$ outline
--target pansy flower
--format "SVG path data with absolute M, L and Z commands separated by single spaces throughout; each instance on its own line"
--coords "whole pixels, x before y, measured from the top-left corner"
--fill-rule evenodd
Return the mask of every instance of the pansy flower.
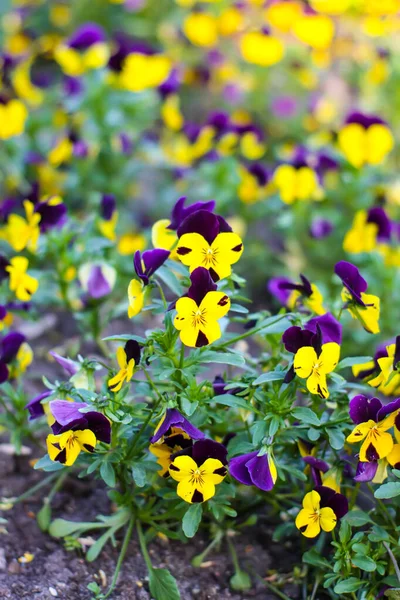
M 324 315 L 326 311 L 323 306 L 323 297 L 316 285 L 311 283 L 303 274 L 300 275 L 301 283 L 295 283 L 288 279 L 279 277 L 273 278 L 269 281 L 268 286 L 269 291 L 285 306 L 290 310 L 294 310 L 299 303 L 318 315 Z
M 67 219 L 67 208 L 61 197 L 57 195 L 44 197 L 35 204 L 35 211 L 40 217 L 39 227 L 41 232 L 44 233 L 51 229 L 56 227 L 59 228 L 63 226 Z
M 133 376 L 134 368 L 139 365 L 140 359 L 140 344 L 135 340 L 132 339 L 127 341 L 124 347 L 118 347 L 116 354 L 119 370 L 115 376 L 108 380 L 108 387 L 114 392 L 118 392 L 121 388 L 124 382 L 129 383 Z
M 209 439 L 197 440 L 192 447 L 182 451 L 175 455 L 169 467 L 169 473 L 174 480 L 178 481 L 177 492 L 178 496 L 189 503 L 201 503 L 207 501 L 215 495 L 216 485 L 222 482 L 227 473 L 226 466 L 226 459 L 227 451 L 224 445 Z
M 318 341 L 312 346 L 302 346 L 296 353 L 294 359 L 294 370 L 297 376 L 307 380 L 307 389 L 313 394 L 317 394 L 322 398 L 328 398 L 329 396 L 326 379 L 326 375 L 332 372 L 338 363 L 340 354 L 340 345 L 334 342 L 329 342 L 321 345 Z
M 0 303 L 0 331 L 1 331 L 6 327 L 8 327 L 12 325 L 13 321 L 13 316 L 11 312 L 9 310 L 9 305 L 1 305 Z
M 400 373 L 398 370 L 398 365 L 400 361 L 400 336 L 397 336 L 395 343 L 386 346 L 386 352 L 381 352 L 379 356 L 376 360 L 380 373 L 374 378 L 368 381 L 369 385 L 376 388 L 385 395 L 392 395 L 400 388 Z
M 356 425 L 351 434 L 347 437 L 347 441 L 351 443 L 362 442 L 359 454 L 359 458 L 361 462 L 373 462 L 388 456 L 392 450 L 394 445 L 393 438 L 389 430 L 393 428 L 397 416 L 400 410 L 400 399 L 383 406 L 380 400 L 376 398 L 370 398 L 363 395 L 357 395 L 350 401 L 349 414 L 351 419 Z
M 322 486 L 317 486 L 314 490 L 306 494 L 303 500 L 303 506 L 296 518 L 295 525 L 305 537 L 313 538 L 317 536 L 321 530 L 328 532 L 332 531 L 337 524 L 338 520 L 344 516 L 348 511 L 348 502 L 346 497 L 328 487 Z
M 315 217 L 311 222 L 309 229 L 309 235 L 314 239 L 318 240 L 323 239 L 329 236 L 332 232 L 334 227 L 331 221 L 319 217 Z
M 155 248 L 141 253 L 138 249 L 135 253 L 134 258 L 134 268 L 139 280 L 135 279 L 131 280 L 128 287 L 128 301 L 129 299 L 128 313 L 129 319 L 140 313 L 143 308 L 145 300 L 144 289 L 149 285 L 151 276 L 161 267 L 170 255 L 170 251 L 159 248 Z
M 25 341 L 25 336 L 18 332 L 11 332 L 0 339 L 0 383 L 2 383 L 8 379 L 10 375 L 10 370 L 9 365 L 16 360 L 19 351 Z
M 271 180 L 272 176 L 270 170 L 260 163 L 254 162 L 249 165 L 239 165 L 238 174 L 240 179 L 237 191 L 239 197 L 242 202 L 246 204 L 252 204 L 265 198 L 272 190 Z
M 230 276 L 231 272 L 231 265 L 236 263 L 240 258 L 243 251 L 243 244 L 241 238 L 236 234 L 232 232 L 231 228 L 223 218 L 205 210 L 199 210 L 185 219 L 178 229 L 178 240 L 177 253 L 182 263 L 189 267 L 191 272 L 199 266 L 209 270 L 212 277 L 215 281 Z
M 29 411 L 29 420 L 33 420 L 38 418 L 44 415 L 45 411 L 43 406 L 42 401 L 49 397 L 52 393 L 52 391 L 48 390 L 37 395 L 33 398 L 26 404 L 24 408 Z
M 28 116 L 28 112 L 26 106 L 18 99 L 13 99 L 6 101 L 2 98 L 0 98 L 0 139 L 5 140 L 22 134 L 24 130 L 26 121 Z
M 316 172 L 308 163 L 308 156 L 306 151 L 303 147 L 299 147 L 296 151 L 294 156 L 290 163 L 282 164 L 275 169 L 273 177 L 273 181 L 278 191 L 283 202 L 287 204 L 291 204 L 297 200 L 320 199 L 320 190 L 318 176 Z
M 269 67 L 281 61 L 284 55 L 285 47 L 282 41 L 277 37 L 273 35 L 266 29 L 259 31 L 255 31 L 245 32 L 240 39 L 240 49 L 242 57 L 246 62 L 264 67 Z
M 79 280 L 84 291 L 92 298 L 96 300 L 108 295 L 112 290 L 115 284 L 117 275 L 116 270 L 111 266 L 102 262 L 88 262 L 81 265 L 78 271 Z
M 343 283 L 344 287 L 342 291 L 342 299 L 345 303 L 345 306 L 353 318 L 359 320 L 365 330 L 370 333 L 379 333 L 380 300 L 377 296 L 365 293 L 367 289 L 368 285 L 366 281 L 360 274 L 358 269 L 351 263 L 344 261 L 339 261 L 335 266 L 335 273 L 339 276 Z
M 217 291 L 217 287 L 213 282 L 208 271 L 204 267 L 200 267 L 191 272 L 191 285 L 186 296 L 180 297 L 176 303 L 177 313 L 174 320 L 174 326 L 180 333 L 180 338 L 183 344 L 190 347 L 201 347 L 212 343 L 221 337 L 221 332 L 218 320 L 225 316 L 230 308 L 230 300 L 224 292 Z
M 316 486 L 323 486 L 331 488 L 336 492 L 340 492 L 340 486 L 342 474 L 342 469 L 335 467 L 330 468 L 328 464 L 323 460 L 311 455 L 305 455 L 307 456 L 302 456 L 303 460 L 310 468 L 312 478 Z
M 392 225 L 383 208 L 378 206 L 372 208 L 367 211 L 363 210 L 357 211 L 353 221 L 352 227 L 347 233 L 344 239 L 343 248 L 346 252 L 353 253 L 369 252 L 375 249 L 378 243 L 385 243 L 390 241 Z
M 277 479 L 277 470 L 270 451 L 259 456 L 259 451 L 255 451 L 233 458 L 229 462 L 229 471 L 232 476 L 241 483 L 248 486 L 253 485 L 264 491 L 271 491 Z
M 191 446 L 194 440 L 204 439 L 205 435 L 188 421 L 178 410 L 169 408 L 166 411 L 163 417 L 157 426 L 153 435 L 150 440 L 151 444 L 149 448 L 150 452 L 157 457 L 157 461 L 162 468 L 158 472 L 160 476 L 166 476 L 171 462 L 171 455 Z
M 54 53 L 54 58 L 59 64 L 66 75 L 73 77 L 78 77 L 84 74 L 86 71 L 103 67 L 107 64 L 109 57 L 109 51 L 105 39 L 105 35 L 103 30 L 97 23 L 85 23 L 74 32 L 71 37 L 57 47 Z
M 51 460 L 70 466 L 75 462 L 81 451 L 88 452 L 93 452 L 98 440 L 108 444 L 111 440 L 111 427 L 110 422 L 103 414 L 96 411 L 90 411 L 82 413 L 81 410 L 89 408 L 89 404 L 71 402 L 59 400 L 50 402 L 50 410 L 55 420 L 52 426 L 53 434 L 48 435 L 46 442 L 49 456 Z
M 29 301 L 34 293 L 36 292 L 39 286 L 39 281 L 27 273 L 29 262 L 27 258 L 22 256 L 16 256 L 11 258 L 8 266 L 5 266 L 5 270 L 9 275 L 9 289 L 14 292 L 17 299 L 23 302 Z
M 116 209 L 116 203 L 114 195 L 110 194 L 103 194 L 101 201 L 100 214 L 101 218 L 98 224 L 98 227 L 103 236 L 111 241 L 115 241 L 116 237 L 115 229 L 118 221 L 118 212 Z
M 140 50 L 129 53 L 123 61 L 121 70 L 118 79 L 118 84 L 123 88 L 132 92 L 138 93 L 148 89 L 160 86 L 168 77 L 171 71 L 172 66 L 171 59 L 163 53 L 142 53 Z
M 369 115 L 359 112 L 353 112 L 348 117 L 344 125 L 338 133 L 338 142 L 341 150 L 349 162 L 356 168 L 361 168 L 364 164 L 377 165 L 383 162 L 386 156 L 392 149 L 394 145 L 394 139 L 390 130 L 384 120 L 377 116 L 373 115 Z
M 33 203 L 27 200 L 23 202 L 26 218 L 16 214 L 9 215 L 5 233 L 7 241 L 15 251 L 20 252 L 26 248 L 32 252 L 36 252 L 40 231 L 39 223 L 41 219 L 41 215 L 35 212 L 35 207 Z

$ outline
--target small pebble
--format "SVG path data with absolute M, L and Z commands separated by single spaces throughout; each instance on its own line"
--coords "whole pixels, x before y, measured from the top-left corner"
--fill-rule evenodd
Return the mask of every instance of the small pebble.
M 50 593 L 53 597 L 57 597 L 58 595 L 57 590 L 55 588 L 51 587 L 49 587 L 49 591 Z
M 19 574 L 21 571 L 21 567 L 17 560 L 15 559 L 13 559 L 10 563 L 8 567 L 8 572 L 12 573 L 13 574 Z
M 0 571 L 5 571 L 7 567 L 7 564 L 5 556 L 5 550 L 2 548 L 0 548 Z

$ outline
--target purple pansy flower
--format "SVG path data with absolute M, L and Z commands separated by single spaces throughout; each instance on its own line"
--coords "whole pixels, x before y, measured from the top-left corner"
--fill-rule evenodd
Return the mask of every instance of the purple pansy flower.
M 306 456 L 302 457 L 304 462 L 309 465 L 310 465 L 311 469 L 311 475 L 316 486 L 322 486 L 322 480 L 321 473 L 326 473 L 329 469 L 329 465 L 324 461 L 313 456 Z
M 258 451 L 254 451 L 234 458 L 229 461 L 229 471 L 232 476 L 244 485 L 254 485 L 264 491 L 270 491 L 274 486 L 276 479 L 276 473 L 274 465 L 271 473 L 271 466 L 272 458 L 267 454 L 258 457 Z
M 320 496 L 320 508 L 328 507 L 332 508 L 333 511 L 338 519 L 342 518 L 348 511 L 348 502 L 347 498 L 343 495 L 335 491 L 331 488 L 324 486 L 318 486 L 314 489 Z
M 376 474 L 378 467 L 378 461 L 372 462 L 363 462 L 359 461 L 357 465 L 356 474 L 353 479 L 358 482 L 369 482 L 373 480 Z
M 334 342 L 340 345 L 342 341 L 342 326 L 340 323 L 332 314 L 328 312 L 321 316 L 314 317 L 305 323 L 305 329 L 311 331 L 316 334 L 319 326 L 321 332 L 323 344 L 331 342 Z
M 392 224 L 384 209 L 380 206 L 376 206 L 369 209 L 367 215 L 367 223 L 374 223 L 377 227 L 377 239 L 381 242 L 390 240 L 392 232 Z
M 382 421 L 385 417 L 399 409 L 400 409 L 400 398 L 385 405 L 376 397 L 370 397 L 363 395 L 357 395 L 350 401 L 349 410 L 349 415 L 353 422 L 356 424 L 364 423 L 370 420 L 377 422 Z
M 62 201 L 52 202 L 52 197 L 50 197 L 45 200 L 38 202 L 35 206 L 35 212 L 41 215 L 41 219 L 39 225 L 41 232 L 45 233 L 45 232 L 54 227 L 62 227 L 65 223 L 67 219 L 67 207 Z
M 353 123 L 361 125 L 362 127 L 366 129 L 375 124 L 381 124 L 386 125 L 386 122 L 381 118 L 376 115 L 371 115 L 358 111 L 354 111 L 350 113 L 346 119 L 345 124 L 353 124 Z
M 68 376 L 72 377 L 74 375 L 80 370 L 80 365 L 79 363 L 68 358 L 63 357 L 54 351 L 50 351 L 49 353 L 64 370 Z
M 68 46 L 78 51 L 86 50 L 95 44 L 100 43 L 105 41 L 105 32 L 97 23 L 89 22 L 79 26 L 67 41 Z
M 86 403 L 70 402 L 62 400 L 55 400 L 50 402 L 50 411 L 56 421 L 52 426 L 53 434 L 58 435 L 70 430 L 79 430 L 90 429 L 95 435 L 96 439 L 105 443 L 110 443 L 111 439 L 111 428 L 110 421 L 103 414 L 96 411 L 90 411 L 83 413 L 79 411 L 90 406 Z
M 353 264 L 346 261 L 339 261 L 335 266 L 335 274 L 339 276 L 343 284 L 347 289 L 356 303 L 364 307 L 365 305 L 361 298 L 361 294 L 365 292 L 368 286 L 367 282 L 360 274 L 359 270 Z
M 106 221 L 110 221 L 116 209 L 116 205 L 115 196 L 112 194 L 103 194 L 102 196 L 100 210 L 101 218 Z
M 19 350 L 21 346 L 25 341 L 25 336 L 18 332 L 10 332 L 1 339 L 0 340 L 0 384 L 7 380 L 9 375 L 9 371 L 7 365 L 13 361 L 16 357 Z
M 23 407 L 28 410 L 30 415 L 29 420 L 33 420 L 38 418 L 44 415 L 45 413 L 43 408 L 42 401 L 43 400 L 51 395 L 52 391 L 48 390 L 36 396 L 27 404 Z
M 333 230 L 333 224 L 329 220 L 322 218 L 317 217 L 313 219 L 310 225 L 309 232 L 310 236 L 315 239 L 323 239 L 329 236 Z
M 168 408 L 164 416 L 156 429 L 154 435 L 150 438 L 150 442 L 153 444 L 157 443 L 161 438 L 168 435 L 172 427 L 177 428 L 183 431 L 192 439 L 199 440 L 204 438 L 206 435 L 194 426 L 176 409 Z
M 162 266 L 169 256 L 170 252 L 169 250 L 160 249 L 156 248 L 143 252 L 143 255 L 138 249 L 134 256 L 134 267 L 136 274 L 142 282 L 144 286 L 148 286 L 150 277 Z

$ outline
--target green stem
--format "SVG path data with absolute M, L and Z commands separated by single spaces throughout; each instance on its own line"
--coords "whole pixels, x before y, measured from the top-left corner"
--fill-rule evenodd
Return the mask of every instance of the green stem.
M 33 486 L 28 490 L 21 495 L 16 498 L 13 502 L 13 504 L 23 501 L 28 498 L 32 496 L 37 491 L 49 483 L 54 479 L 57 477 L 57 473 L 52 473 L 52 474 L 48 476 L 44 479 Z
M 388 543 L 387 542 L 383 542 L 383 544 L 387 551 L 389 555 L 395 570 L 396 576 L 398 580 L 400 586 L 400 570 L 396 559 Z
M 143 423 L 141 427 L 135 436 L 133 440 L 132 444 L 126 457 L 126 461 L 129 461 L 133 455 L 138 442 L 142 434 L 146 428 L 158 407 L 163 400 L 163 396 L 159 395 L 158 399 L 154 405 L 147 418 Z
M 258 579 L 260 579 L 266 587 L 278 597 L 282 599 L 283 600 L 291 600 L 291 598 L 287 596 L 284 592 L 281 591 L 275 586 L 261 577 L 259 576 L 258 575 Z
M 163 303 L 164 309 L 167 310 L 168 306 L 168 304 L 166 300 L 164 292 L 160 283 L 156 280 L 155 281 L 155 282 L 160 293 L 161 298 Z
M 117 563 L 111 583 L 110 587 L 104 597 L 104 599 L 109 598 L 116 586 L 118 577 L 126 554 L 131 536 L 135 520 L 134 515 L 132 515 L 129 522 L 125 535 Z
M 222 531 L 218 531 L 214 538 L 208 546 L 199 554 L 194 557 L 191 562 L 192 566 L 196 567 L 200 567 L 206 557 L 210 552 L 221 540 L 223 536 L 223 532 Z
M 148 552 L 145 539 L 141 525 L 141 522 L 138 520 L 136 524 L 137 533 L 138 533 L 139 544 L 141 549 L 142 555 L 146 565 L 149 572 L 150 573 L 153 569 L 152 563 Z
M 216 349 L 220 349 L 231 345 L 236 343 L 261 331 L 267 327 L 269 327 L 277 323 L 281 320 L 287 316 L 282 313 L 276 320 L 269 324 L 258 327 L 253 328 L 247 331 L 242 334 L 235 337 L 231 338 L 225 342 L 216 346 L 215 345 Z
M 236 550 L 228 534 L 226 537 L 231 556 L 235 571 L 235 573 L 240 573 L 241 569 L 239 563 Z
M 66 469 L 62 471 L 62 472 L 59 476 L 53 487 L 51 489 L 48 495 L 45 500 L 45 503 L 50 504 L 54 496 L 59 490 L 62 486 L 65 480 L 69 473 L 67 469 Z

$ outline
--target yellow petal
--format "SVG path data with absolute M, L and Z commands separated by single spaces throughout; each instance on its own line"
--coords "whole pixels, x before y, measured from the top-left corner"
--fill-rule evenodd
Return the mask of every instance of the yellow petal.
M 200 305 L 199 310 L 204 312 L 204 316 L 207 321 L 214 321 L 218 320 L 226 315 L 230 309 L 230 299 L 225 293 L 217 291 L 211 291 L 206 294 Z
M 334 342 L 330 342 L 322 345 L 322 350 L 321 354 L 318 359 L 318 361 L 321 365 L 319 369 L 320 372 L 326 374 L 332 372 L 338 363 L 340 355 L 340 345 Z
M 309 346 L 306 346 L 299 349 L 295 355 L 294 362 L 294 369 L 297 375 L 302 378 L 306 378 L 310 376 L 314 365 L 318 361 L 317 355 L 313 347 Z
M 177 456 L 174 460 L 170 466 L 170 474 L 173 479 L 177 481 L 182 481 L 191 477 L 192 473 L 198 469 L 196 462 L 192 458 L 188 456 Z
M 394 139 L 390 130 L 384 124 L 373 124 L 368 129 L 366 135 L 366 145 L 367 143 L 366 153 L 367 159 L 370 164 L 376 165 L 381 163 L 389 152 L 393 149 L 394 143 Z
M 325 507 L 320 510 L 320 525 L 323 530 L 328 532 L 333 530 L 336 525 L 337 521 L 337 517 L 332 508 L 328 507 Z
M 339 131 L 338 138 L 339 147 L 346 157 L 347 159 L 354 167 L 359 168 L 363 165 L 366 159 L 366 134 L 364 129 L 359 123 L 351 123 L 346 125 Z

